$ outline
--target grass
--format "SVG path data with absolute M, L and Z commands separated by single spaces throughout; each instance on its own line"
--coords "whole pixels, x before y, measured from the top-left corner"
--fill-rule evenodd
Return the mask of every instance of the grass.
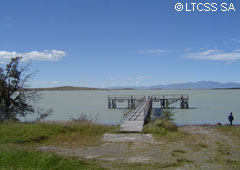
M 63 147 L 70 147 L 93 146 L 99 145 L 101 137 L 106 133 L 117 133 L 117 127 L 100 125 L 89 123 L 80 123 L 76 122 L 64 123 L 14 123 L 8 122 L 0 124 L 0 170 L 7 169 L 35 169 L 39 170 L 44 169 L 48 169 L 52 170 L 59 169 L 102 169 L 112 167 L 112 169 L 159 169 L 171 167 L 177 167 L 189 162 L 185 160 L 176 160 L 171 162 L 161 163 L 153 163 L 149 164 L 145 163 L 129 163 L 109 162 L 91 159 L 92 160 L 87 160 L 76 158 L 63 156 L 39 151 L 32 149 L 32 148 L 44 145 L 55 145 Z M 172 134 L 174 139 L 178 132 L 174 132 L 161 128 L 157 131 L 162 133 L 155 133 L 161 136 L 164 134 Z M 153 127 L 149 127 L 148 131 L 152 130 Z
M 216 128 L 227 135 L 238 137 L 240 140 L 240 126 L 239 125 L 237 126 L 220 126 L 216 127 Z
M 183 165 L 187 163 L 193 163 L 185 158 L 179 158 L 175 161 L 163 163 L 130 163 L 101 161 L 92 159 L 88 160 L 71 157 L 66 157 L 59 155 L 51 153 L 47 153 L 34 150 L 15 148 L 17 147 L 10 147 L 7 145 L 0 145 L 0 170 L 12 169 L 13 170 L 17 169 L 18 170 L 46 170 L 44 169 L 53 170 L 74 170 L 81 169 L 88 170 L 95 169 L 93 170 L 104 169 L 113 169 L 126 170 L 130 169 L 143 170 L 147 169 L 156 170 L 166 168 L 175 168 Z
M 100 139 L 104 133 L 109 133 L 115 130 L 115 127 L 111 126 L 106 126 L 89 123 L 31 123 L 2 123 L 0 126 L 0 144 L 5 144 L 10 143 L 14 144 L 39 145 L 44 144 L 59 145 L 71 147 L 78 146 L 90 146 L 99 145 Z
M 173 153 L 179 153 L 183 154 L 187 152 L 186 151 L 179 149 L 175 149 L 177 150 L 173 150 Z
M 211 143 L 209 144 L 202 134 L 188 134 L 177 130 L 173 130 L 172 125 L 159 122 L 150 123 L 144 127 L 144 133 L 150 133 L 154 134 L 155 140 L 163 142 L 158 148 L 162 154 L 168 154 L 171 156 L 165 161 L 154 163 L 127 163 L 119 161 L 105 161 L 98 159 L 92 159 L 88 160 L 80 158 L 69 157 L 38 151 L 32 148 L 37 148 L 40 146 L 45 146 L 54 145 L 62 147 L 72 147 L 72 149 L 84 146 L 97 146 L 102 143 L 100 140 L 105 133 L 119 133 L 117 130 L 118 127 L 112 126 L 107 126 L 88 123 L 71 122 L 67 123 L 11 123 L 10 122 L 0 124 L 0 170 L 11 169 L 35 170 L 49 169 L 51 170 L 64 169 L 132 169 L 142 170 L 149 169 L 174 169 L 182 167 L 186 164 L 193 168 L 199 164 L 198 159 L 192 159 L 191 155 L 195 154 L 199 154 L 200 163 L 202 157 L 210 152 L 214 152 L 214 157 L 208 160 L 209 165 L 213 164 L 232 169 L 240 169 L 239 153 L 237 150 L 233 150 L 227 143 L 222 141 Z M 228 126 L 223 126 L 221 127 L 213 127 L 223 134 L 232 136 L 239 137 L 240 127 L 236 126 L 232 127 Z
M 119 163 L 115 162 L 110 164 L 108 163 L 107 162 L 105 166 L 106 166 L 110 169 L 127 170 L 156 170 L 168 168 L 172 168 L 176 169 L 176 168 L 181 166 L 187 163 L 192 163 L 192 162 L 188 160 L 183 158 L 184 159 L 179 158 L 181 159 L 177 159 L 176 161 L 163 163 Z
M 100 144 L 100 140 L 104 133 L 110 133 L 116 130 L 116 128 L 112 126 L 107 126 L 90 123 L 80 123 L 76 122 L 62 123 L 15 123 L 8 122 L 6 123 L 0 123 L 0 170 L 11 169 L 22 169 L 43 170 L 48 169 L 52 170 L 63 169 L 104 169 L 100 166 L 93 160 L 89 161 L 76 159 L 77 158 L 69 158 L 62 156 L 50 153 L 46 153 L 34 150 L 30 150 L 31 146 L 52 145 L 58 145 L 68 147 L 94 146 Z
M 60 170 L 68 169 L 75 170 L 84 169 L 88 170 L 95 169 L 97 170 L 104 169 L 98 165 L 93 161 L 80 160 L 73 158 L 69 158 L 50 153 L 45 153 L 37 151 L 31 150 L 19 150 L 15 148 L 11 148 L 0 146 L 0 170 L 6 170 L 4 169 L 15 170 L 19 170 L 23 169 L 32 170 L 55 170 L 62 169 Z
M 238 158 L 239 157 L 233 158 L 227 158 L 223 155 L 220 153 L 218 154 L 214 157 L 214 158 L 207 161 L 209 163 L 213 164 L 222 165 L 228 168 L 225 169 L 238 170 L 240 169 L 240 162 Z
M 172 141 L 181 140 L 187 136 L 189 134 L 185 134 L 183 133 L 178 131 L 176 125 L 170 121 L 165 121 L 167 120 L 158 119 L 160 120 L 157 120 L 144 126 L 143 131 L 143 133 L 148 133 L 153 134 L 156 140 L 163 140 Z
M 168 136 L 167 139 L 173 140 L 177 140 L 174 138 L 180 138 L 184 135 L 182 133 L 178 132 L 177 126 L 176 125 L 173 121 L 173 117 L 174 113 L 172 109 L 166 109 L 162 111 L 162 115 L 161 118 L 149 121 L 151 122 L 144 126 L 143 131 L 143 133 L 150 133 L 154 135 L 155 139 L 163 139 L 164 135 L 166 138 L 166 134 Z
M 230 146 L 222 144 L 223 143 L 217 142 L 216 143 L 218 146 L 218 152 L 222 155 L 229 155 L 230 153 L 230 148 L 231 150 Z

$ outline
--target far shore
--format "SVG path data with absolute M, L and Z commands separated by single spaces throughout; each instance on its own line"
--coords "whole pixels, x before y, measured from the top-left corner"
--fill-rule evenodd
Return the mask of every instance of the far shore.
M 158 88 L 154 89 L 143 89 L 127 88 L 118 88 L 114 89 L 102 88 L 83 87 L 69 86 L 61 86 L 57 87 L 53 87 L 39 88 L 28 88 L 29 90 L 44 91 L 104 91 L 121 90 L 239 90 L 240 88 L 218 88 L 202 89 L 162 89 Z

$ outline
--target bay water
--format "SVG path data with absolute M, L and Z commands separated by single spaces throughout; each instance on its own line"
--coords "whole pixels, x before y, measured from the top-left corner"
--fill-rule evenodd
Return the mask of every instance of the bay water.
M 225 124 L 229 122 L 227 118 L 230 112 L 233 112 L 234 119 L 234 124 L 240 124 L 240 90 L 110 90 L 102 90 L 98 91 L 41 91 L 42 99 L 34 106 L 47 109 L 50 108 L 54 111 L 50 116 L 46 118 L 46 121 L 68 121 L 72 118 L 78 118 L 82 114 L 86 115 L 91 118 L 98 114 L 99 116 L 97 123 L 111 125 L 115 125 L 119 124 L 123 113 L 123 109 L 108 109 L 108 95 L 144 95 L 148 96 L 153 95 L 189 94 L 189 103 L 190 109 L 174 109 L 174 120 L 177 125 L 207 124 L 213 124 L 220 123 Z M 153 104 L 153 108 L 160 108 L 159 102 Z M 27 121 L 33 120 L 35 116 L 27 116 Z M 126 107 L 128 103 L 118 103 L 118 105 L 122 105 Z

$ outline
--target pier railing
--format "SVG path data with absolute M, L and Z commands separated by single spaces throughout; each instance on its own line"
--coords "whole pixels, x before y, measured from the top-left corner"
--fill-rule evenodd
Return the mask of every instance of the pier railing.
M 143 98 L 144 97 L 146 96 L 144 95 L 108 95 L 108 99 L 111 100 L 119 100 L 123 99 L 124 100 L 133 99 L 136 100 L 134 99 L 138 100 Z
M 127 102 L 128 106 L 127 105 L 127 109 L 133 109 L 137 108 L 138 104 L 139 103 L 145 99 L 147 99 L 145 98 L 151 99 L 152 102 L 160 102 L 160 106 L 162 109 L 166 109 L 170 107 L 171 104 L 178 102 L 180 102 L 180 108 L 183 109 L 188 109 L 189 107 L 189 96 L 186 94 L 169 94 L 165 95 L 152 95 L 148 96 L 142 95 L 108 95 L 108 108 L 111 109 L 116 109 L 118 108 L 117 105 L 118 102 Z
M 189 99 L 189 95 L 185 94 L 181 94 L 177 95 L 152 95 L 152 99 L 179 99 L 188 100 Z

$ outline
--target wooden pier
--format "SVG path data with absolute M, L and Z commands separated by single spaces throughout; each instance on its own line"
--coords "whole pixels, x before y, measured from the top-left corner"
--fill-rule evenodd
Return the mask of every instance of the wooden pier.
M 117 103 L 120 102 L 127 102 L 127 108 L 130 109 L 135 109 L 137 104 L 145 97 L 146 97 L 152 100 L 152 102 L 159 102 L 160 106 L 162 109 L 166 109 L 170 108 L 173 103 L 179 102 L 180 104 L 180 109 L 188 109 L 189 107 L 189 96 L 185 94 L 181 94 L 179 95 L 153 95 L 149 96 L 139 95 L 108 95 L 108 108 L 111 109 L 120 109 L 117 107 Z M 123 109 L 123 108 L 119 108 L 121 109 Z
M 109 95 L 108 98 L 108 108 L 111 109 L 118 109 L 117 104 L 117 102 L 123 102 L 127 101 L 128 105 L 127 108 L 129 109 L 133 109 L 137 107 L 135 106 L 139 103 L 137 102 L 141 102 L 141 100 L 146 96 L 140 95 Z
M 120 126 L 120 131 L 133 132 L 141 132 L 143 127 L 146 122 L 147 118 L 151 116 L 152 106 L 153 102 L 159 102 L 161 110 L 162 109 L 167 109 L 174 103 L 179 102 L 180 104 L 180 109 L 188 109 L 189 107 L 189 96 L 184 94 L 185 95 L 154 95 L 150 96 L 136 95 L 114 95 L 116 96 L 110 95 L 108 97 L 108 108 L 111 109 L 119 109 L 119 108 L 116 103 L 123 102 L 127 103 L 127 107 L 128 111 L 123 117 L 123 121 Z
M 150 116 L 151 112 L 152 100 L 148 98 L 145 97 L 141 99 L 141 100 L 136 107 L 136 108 L 131 110 L 128 114 L 124 116 L 124 120 L 123 122 L 120 126 L 120 131 L 131 132 L 141 132 L 145 123 L 146 119 Z
M 151 97 L 154 103 L 155 102 L 160 102 L 160 105 L 162 109 L 167 109 L 171 106 L 170 105 L 179 101 L 180 103 L 180 109 L 188 109 L 189 107 L 189 96 L 185 94 L 183 95 L 152 95 Z

